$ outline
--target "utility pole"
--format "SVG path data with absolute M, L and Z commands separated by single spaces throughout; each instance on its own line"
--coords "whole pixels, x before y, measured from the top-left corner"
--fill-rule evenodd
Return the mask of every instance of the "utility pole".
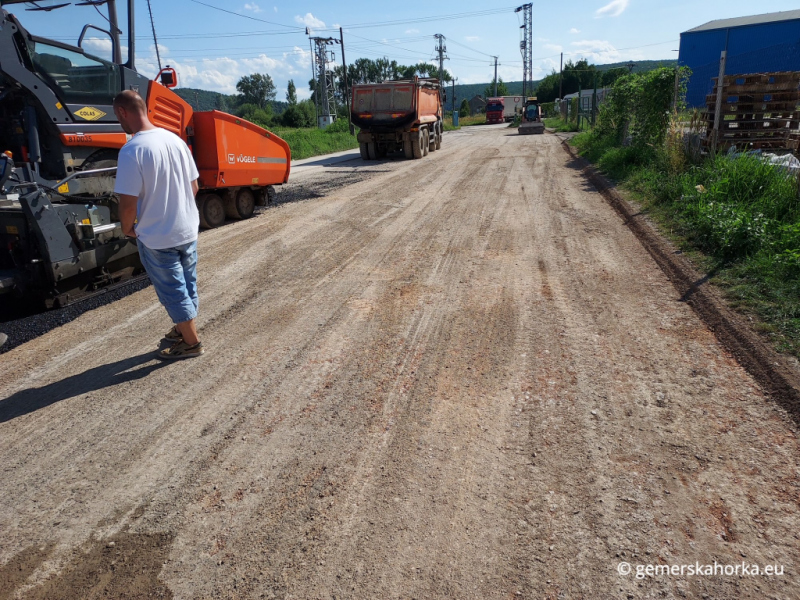
M 523 60 L 523 98 L 527 98 L 528 89 L 528 85 L 532 83 L 532 51 L 533 47 L 532 40 L 532 3 L 527 3 L 515 9 L 515 12 L 523 12 L 524 20 L 524 24 L 519 28 L 523 29 L 523 39 L 520 43 L 520 48 Z
M 328 64 L 334 62 L 335 58 L 333 52 L 328 52 L 328 46 L 341 42 L 334 38 L 311 37 L 311 41 L 317 46 L 313 52 L 315 68 L 315 78 L 317 82 L 317 97 L 319 101 L 318 128 L 324 128 L 333 123 L 336 117 L 336 107 L 334 73 L 328 68 Z
M 563 52 L 561 53 L 560 66 L 560 70 L 559 91 L 559 100 L 563 99 Z
M 159 46 L 157 39 L 156 33 L 153 16 L 151 5 L 151 1 L 147 0 L 148 9 L 150 17 L 156 53 L 159 70 L 160 73 L 162 66 L 160 58 Z
M 309 38 L 312 73 L 312 81 L 316 81 L 316 76 L 315 55 L 311 38 Z M 315 115 L 315 119 L 318 124 L 319 114 L 319 91 L 315 89 L 314 97 Z M 310 29 L 307 27 L 305 31 L 306 35 L 310 35 Z
M 445 36 L 441 34 L 435 34 L 434 36 L 438 41 L 438 47 L 434 49 L 438 54 L 439 68 L 440 96 L 444 94 L 444 85 L 443 78 L 444 72 L 443 61 L 449 58 L 444 55 L 446 51 L 446 47 L 444 45 Z
M 348 86 L 348 68 L 345 56 L 345 47 L 343 39 L 343 32 L 342 27 L 339 28 L 340 36 L 340 43 L 342 50 L 342 59 L 344 83 L 345 99 L 347 105 L 348 121 L 350 134 L 354 136 L 354 128 L 352 122 L 351 113 L 350 90 Z
M 453 107 L 452 111 L 454 114 L 455 110 L 456 99 L 455 96 L 455 86 L 457 79 L 458 78 L 453 78 L 452 83 L 452 107 Z
M 497 85 L 498 87 L 497 71 L 498 63 L 497 65 L 498 56 L 493 56 L 494 60 L 494 97 L 497 97 Z

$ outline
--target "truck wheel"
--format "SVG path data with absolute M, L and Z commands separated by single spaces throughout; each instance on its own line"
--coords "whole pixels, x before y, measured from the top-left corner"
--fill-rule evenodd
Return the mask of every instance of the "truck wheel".
M 437 128 L 437 132 L 435 145 L 435 149 L 437 150 L 441 148 L 441 143 L 443 131 L 443 129 L 440 122 Z
M 429 152 L 432 152 L 436 150 L 436 139 L 438 136 L 436 129 L 435 128 L 430 131 L 429 146 Z
M 414 159 L 414 143 L 410 140 L 403 140 L 403 149 L 404 155 L 406 159 Z
M 199 197 L 197 201 L 200 217 L 201 226 L 207 229 L 216 228 L 223 224 L 225 220 L 225 210 L 223 202 L 219 195 L 215 194 L 205 194 Z
M 255 198 L 251 190 L 244 188 L 238 192 L 235 198 L 226 199 L 224 207 L 226 216 L 231 219 L 247 219 L 253 216 L 255 205 Z
M 364 160 L 369 160 L 368 148 L 366 143 L 360 143 L 359 146 L 361 158 Z
M 378 158 L 377 151 L 377 147 L 375 142 L 371 142 L 367 144 L 368 155 L 370 160 L 375 160 Z
M 413 142 L 413 158 L 418 159 L 422 158 L 425 154 L 426 142 L 426 137 L 424 133 L 425 129 L 420 129 L 418 132 L 418 139 Z
M 427 156 L 429 152 L 430 142 L 430 137 L 429 130 L 426 128 L 424 131 L 423 155 L 423 156 Z

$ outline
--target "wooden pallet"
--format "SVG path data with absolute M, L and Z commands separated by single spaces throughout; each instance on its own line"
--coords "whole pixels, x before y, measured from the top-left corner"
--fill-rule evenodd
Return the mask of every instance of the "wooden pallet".
M 720 128 L 717 137 L 717 150 L 723 150 L 735 146 L 741 149 L 768 149 L 797 151 L 800 144 L 800 72 L 769 73 L 736 75 L 726 75 L 723 80 Z M 714 78 L 715 90 L 706 97 L 707 109 L 705 116 L 707 131 L 707 145 L 711 143 L 716 112 L 717 92 L 716 83 L 719 78 Z

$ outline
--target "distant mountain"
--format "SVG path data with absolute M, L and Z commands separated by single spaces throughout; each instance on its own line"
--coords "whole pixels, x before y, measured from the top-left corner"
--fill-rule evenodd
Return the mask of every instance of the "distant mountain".
M 634 64 L 632 72 L 637 73 L 650 71 L 662 67 L 672 67 L 676 66 L 678 62 L 677 59 L 666 59 L 664 60 L 654 60 L 634 61 L 614 63 L 602 65 L 596 65 L 597 69 L 602 72 L 615 68 L 625 67 L 627 68 L 630 64 Z
M 201 111 L 220 110 L 226 112 L 233 112 L 240 103 L 240 101 L 237 95 L 229 95 L 216 92 L 192 88 L 175 88 L 173 91 L 192 106 L 195 111 Z M 282 114 L 288 106 L 288 103 L 280 101 L 271 102 L 274 114 Z

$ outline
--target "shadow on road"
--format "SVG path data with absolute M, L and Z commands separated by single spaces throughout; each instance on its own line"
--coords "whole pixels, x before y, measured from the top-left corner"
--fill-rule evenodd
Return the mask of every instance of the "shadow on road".
M 156 359 L 152 350 L 138 356 L 132 357 L 110 364 L 99 366 L 59 381 L 54 382 L 40 388 L 33 388 L 19 391 L 0 402 L 0 424 L 47 407 L 55 403 L 91 392 L 144 378 L 158 369 L 165 367 L 169 363 Z

